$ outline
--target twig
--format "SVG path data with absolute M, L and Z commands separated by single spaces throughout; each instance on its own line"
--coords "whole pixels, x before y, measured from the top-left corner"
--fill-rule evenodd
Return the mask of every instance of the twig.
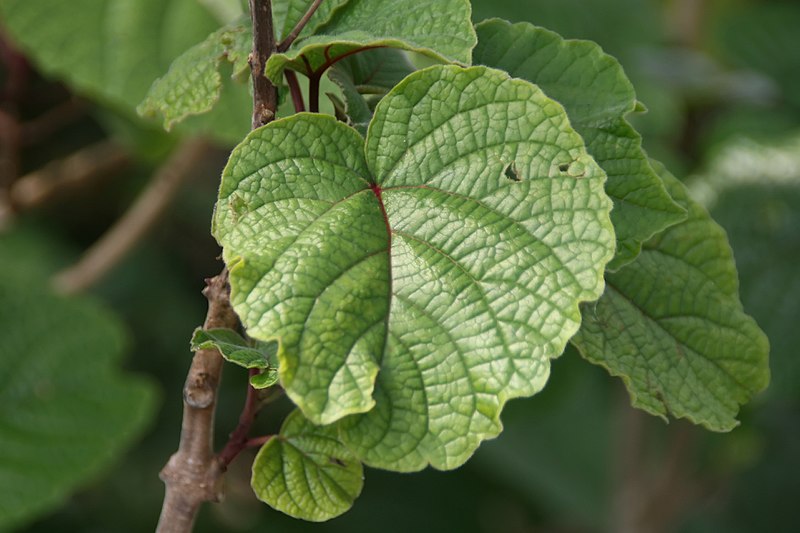
M 110 175 L 129 164 L 131 160 L 129 152 L 117 143 L 105 140 L 86 147 L 63 159 L 52 162 L 40 169 L 20 177 L 13 185 L 10 192 L 10 200 L 16 211 L 23 211 L 38 207 L 54 197 L 72 189 L 92 183 L 98 177 Z
M 644 414 L 630 406 L 627 394 L 620 394 L 617 411 L 620 425 L 617 432 L 619 436 L 615 452 L 616 478 L 612 516 L 613 521 L 611 530 L 621 533 L 638 533 L 641 522 L 643 508 L 648 497 L 647 484 L 643 473 L 644 438 L 645 434 L 644 419 Z
M 260 447 L 270 440 L 275 436 L 273 435 L 264 435 L 266 436 L 256 437 L 249 439 L 244 443 L 246 448 L 256 447 Z
M 41 142 L 58 130 L 63 127 L 84 115 L 88 107 L 85 101 L 73 96 L 66 101 L 52 108 L 35 118 L 27 122 L 21 124 L 21 144 L 28 146 Z
M 305 111 L 305 105 L 297 76 L 295 72 L 289 69 L 283 71 L 290 90 L 290 94 L 296 112 L 301 112 Z
M 202 502 L 219 500 L 221 482 L 225 464 L 213 455 L 214 413 L 223 360 L 218 350 L 201 350 L 195 353 L 184 390 L 184 407 L 180 446 L 160 474 L 167 488 L 157 533 L 185 533 L 190 531 Z M 266 61 L 275 50 L 271 4 L 270 0 L 250 0 L 254 37 L 254 49 L 250 58 L 254 90 L 253 129 L 266 124 L 274 118 L 277 104 L 277 90 L 263 74 Z M 231 307 L 227 271 L 223 270 L 220 275 L 210 280 L 205 293 L 209 301 L 209 309 L 204 328 L 225 327 L 232 329 L 238 327 L 238 319 Z M 249 397 L 246 406 L 255 400 Z
M 268 59 L 275 52 L 276 48 L 273 26 L 271 0 L 249 0 L 253 24 L 253 50 L 249 57 L 254 91 L 253 99 L 254 103 L 252 119 L 252 128 L 255 129 L 268 123 L 274 119 L 277 106 L 277 89 L 265 75 L 265 67 Z
M 7 193 L 18 176 L 19 172 L 19 151 L 21 143 L 21 133 L 20 126 L 16 118 L 13 114 L 0 109 L 0 190 Z
M 183 143 L 154 175 L 151 181 L 124 215 L 94 244 L 76 264 L 57 274 L 54 279 L 55 288 L 60 292 L 67 294 L 79 292 L 96 282 L 121 261 L 124 256 L 135 246 L 154 224 L 169 205 L 184 179 L 188 176 L 197 159 L 203 155 L 208 148 L 207 142 L 199 139 L 193 139 Z
M 308 23 L 311 18 L 321 4 L 323 0 L 314 0 L 304 15 L 290 32 L 277 46 L 277 52 L 284 52 L 288 49 Z
M 191 531 L 198 511 L 202 503 L 208 501 L 219 501 L 221 494 L 222 465 L 214 459 L 213 450 L 214 418 L 218 387 L 222 370 L 223 359 L 216 349 L 195 351 L 184 388 L 183 418 L 179 448 L 159 474 L 166 487 L 165 497 L 157 529 L 157 533 L 185 533 Z M 239 321 L 230 304 L 227 270 L 223 270 L 221 274 L 208 280 L 204 293 L 210 305 L 203 328 L 236 328 Z

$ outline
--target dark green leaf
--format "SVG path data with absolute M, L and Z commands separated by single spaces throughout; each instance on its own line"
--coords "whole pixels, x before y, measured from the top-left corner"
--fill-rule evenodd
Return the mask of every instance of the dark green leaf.
M 123 330 L 109 311 L 83 299 L 56 297 L 43 290 L 44 280 L 32 274 L 21 256 L 4 254 L 0 269 L 0 430 L 0 529 L 12 527 L 62 503 L 70 493 L 108 468 L 141 433 L 153 414 L 155 392 L 151 384 L 137 377 L 121 375 L 117 369 L 124 338 Z
M 643 241 L 667 227 L 684 219 L 686 214 L 669 196 L 648 161 L 641 147 L 641 137 L 623 117 L 637 108 L 634 90 L 618 62 L 603 52 L 597 44 L 586 41 L 567 41 L 554 33 L 525 23 L 512 24 L 494 19 L 477 25 L 479 42 L 474 52 L 474 62 L 503 69 L 515 76 L 539 85 L 546 94 L 564 106 L 575 129 L 584 137 L 588 151 L 609 176 L 605 189 L 614 202 L 612 219 L 617 237 L 617 252 L 608 269 L 615 270 L 636 257 Z
M 767 338 L 751 318 L 744 313 L 738 298 L 738 281 L 731 251 L 724 232 L 699 205 L 691 200 L 682 184 L 662 169 L 664 182 L 673 198 L 688 210 L 687 220 L 666 230 L 647 242 L 637 260 L 615 273 L 606 275 L 606 291 L 597 303 L 583 306 L 583 323 L 573 342 L 585 358 L 622 378 L 631 395 L 633 405 L 656 415 L 684 418 L 716 431 L 727 431 L 738 425 L 735 417 L 741 405 L 767 386 L 769 379 Z

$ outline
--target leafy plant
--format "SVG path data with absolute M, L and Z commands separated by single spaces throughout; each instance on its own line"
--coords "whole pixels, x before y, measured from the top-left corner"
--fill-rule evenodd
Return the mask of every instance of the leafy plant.
M 294 517 L 321 522 L 346 512 L 363 489 L 363 465 L 401 472 L 457 468 L 469 459 L 482 441 L 500 435 L 502 408 L 509 399 L 534 395 L 546 385 L 551 363 L 571 342 L 587 360 L 622 378 L 635 406 L 658 416 L 684 418 L 718 432 L 735 428 L 738 409 L 769 383 L 767 339 L 739 302 L 737 273 L 725 234 L 675 177 L 646 155 L 628 116 L 644 109 L 618 62 L 589 41 L 572 41 L 530 24 L 491 19 L 473 27 L 469 2 L 404 0 L 251 0 L 251 17 L 238 13 L 238 2 L 216 2 L 220 20 L 205 38 L 175 58 L 146 94 L 124 82 L 125 69 L 94 56 L 72 68 L 56 61 L 58 41 L 74 31 L 39 23 L 58 2 L 6 0 L 0 7 L 11 31 L 44 66 L 129 112 L 134 108 L 189 137 L 209 131 L 230 139 L 218 117 L 232 118 L 226 99 L 240 104 L 247 91 L 241 84 L 250 61 L 254 91 L 253 131 L 233 150 L 223 172 L 212 227 L 228 267 L 208 284 L 209 317 L 191 340 L 195 355 L 184 392 L 184 424 L 180 447 L 161 475 L 168 487 L 160 524 L 164 530 L 189 529 L 201 502 L 218 499 L 219 482 L 227 466 L 244 448 L 260 446 L 252 467 L 252 486 L 257 498 Z M 209 447 L 222 358 L 251 370 L 239 426 L 218 455 Z M 271 397 L 283 391 L 296 406 L 276 435 L 250 436 L 254 417 Z M 134 47 L 123 59 L 137 65 L 151 53 Z M 87 18 L 109 2 L 84 0 Z M 112 16 L 107 22 L 128 38 L 138 31 L 118 29 L 124 19 Z M 296 112 L 276 120 L 279 102 Z M 323 96 L 330 100 L 331 114 L 319 113 Z M 143 27 L 151 10 L 136 11 Z M 234 78 L 223 91 L 223 72 Z M 322 95 L 323 75 L 332 82 Z M 232 122 L 246 124 L 248 112 Z

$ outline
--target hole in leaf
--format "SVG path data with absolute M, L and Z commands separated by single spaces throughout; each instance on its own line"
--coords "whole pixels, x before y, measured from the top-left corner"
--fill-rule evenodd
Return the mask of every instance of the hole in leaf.
M 342 467 L 346 467 L 347 466 L 345 462 L 338 458 L 334 457 L 330 457 L 330 462 L 337 465 Z
M 504 172 L 505 177 L 513 181 L 517 182 L 522 181 L 518 174 L 515 164 L 512 162 L 505 167 Z
M 567 172 L 569 169 L 569 163 L 563 163 L 559 165 L 559 171 L 563 172 Z

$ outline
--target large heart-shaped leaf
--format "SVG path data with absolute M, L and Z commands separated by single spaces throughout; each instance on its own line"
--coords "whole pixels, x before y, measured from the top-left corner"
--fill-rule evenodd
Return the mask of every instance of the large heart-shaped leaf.
M 251 484 L 257 497 L 274 508 L 296 518 L 317 522 L 329 520 L 347 511 L 361 492 L 363 485 L 363 466 L 338 439 L 336 428 L 315 426 L 305 419 L 299 410 L 295 410 L 286 419 L 279 434 L 270 439 L 260 450 L 253 463 Z
M 121 328 L 110 312 L 82 299 L 57 297 L 43 290 L 44 279 L 30 273 L 39 269 L 38 265 L 4 249 L 0 263 L 0 414 L 0 529 L 4 530 L 62 503 L 70 493 L 108 468 L 142 431 L 153 413 L 154 391 L 151 384 L 137 377 L 121 375 L 117 368 L 124 338 Z
M 279 340 L 280 377 L 286 391 L 313 423 L 331 423 L 351 413 L 372 412 L 345 420 L 341 438 L 372 466 L 412 471 L 428 464 L 449 469 L 464 463 L 481 441 L 500 433 L 499 414 L 506 399 L 537 393 L 547 380 L 550 358 L 558 356 L 579 324 L 578 302 L 595 299 L 602 290 L 602 269 L 613 253 L 614 240 L 609 218 L 610 202 L 603 190 L 605 175 L 588 154 L 561 107 L 529 83 L 492 69 L 436 66 L 411 74 L 383 99 L 376 110 L 365 141 L 356 131 L 326 116 L 300 114 L 254 131 L 232 154 L 223 176 L 213 227 L 231 272 L 232 302 L 252 337 Z
M 597 44 L 587 41 L 565 40 L 555 33 L 526 23 L 513 24 L 495 19 L 477 25 L 479 41 L 474 53 L 474 63 L 504 69 L 512 75 L 538 84 L 547 95 L 564 105 L 574 127 L 584 138 L 588 151 L 609 176 L 605 189 L 614 202 L 614 208 L 611 215 L 617 237 L 617 252 L 608 269 L 615 270 L 636 257 L 643 241 L 669 226 L 683 220 L 687 214 L 667 194 L 660 180 L 651 167 L 641 147 L 641 138 L 624 117 L 635 109 L 636 103 L 634 89 L 617 61 L 604 53 Z
M 744 313 L 738 298 L 738 281 L 731 251 L 724 232 L 700 205 L 690 199 L 683 185 L 660 168 L 671 196 L 688 210 L 687 220 L 666 230 L 644 244 L 638 259 L 616 272 L 606 275 L 606 291 L 597 303 L 583 306 L 583 325 L 573 341 L 584 357 L 622 378 L 631 395 L 633 405 L 664 418 L 669 413 L 717 431 L 731 430 L 737 424 L 735 417 L 739 407 L 768 384 L 768 339 L 751 318 Z
M 350 0 L 334 12 L 329 21 L 316 29 L 313 35 L 298 40 L 284 53 L 274 54 L 267 63 L 266 75 L 276 82 L 280 81 L 281 72 L 287 67 L 305 73 L 310 76 L 319 74 L 339 59 L 364 48 L 391 47 L 416 51 L 438 59 L 469 64 L 476 37 L 470 18 L 471 12 L 468 0 L 439 0 L 435 2 L 421 2 L 417 0 Z

